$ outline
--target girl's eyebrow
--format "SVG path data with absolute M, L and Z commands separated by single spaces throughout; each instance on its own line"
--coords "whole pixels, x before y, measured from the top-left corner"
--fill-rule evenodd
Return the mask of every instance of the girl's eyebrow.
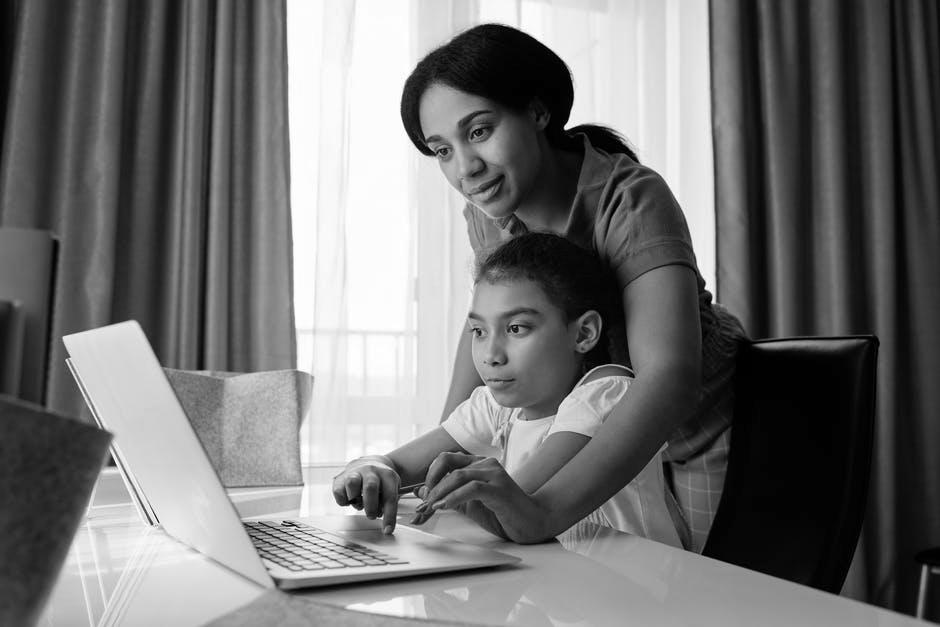
M 470 113 L 457 121 L 457 128 L 464 128 L 477 116 L 493 112 L 490 110 L 479 110 Z M 425 143 L 429 143 L 435 141 L 440 141 L 441 137 L 437 135 L 433 135 L 424 139 Z
M 538 310 L 533 308 L 523 307 L 519 307 L 502 313 L 499 318 L 510 318 L 517 315 L 523 314 L 527 314 L 540 317 L 543 313 Z M 478 314 L 472 311 L 468 312 L 468 318 L 479 321 L 483 321 L 485 319 Z

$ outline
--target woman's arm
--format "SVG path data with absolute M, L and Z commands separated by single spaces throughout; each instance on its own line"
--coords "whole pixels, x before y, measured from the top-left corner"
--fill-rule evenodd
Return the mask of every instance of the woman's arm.
M 689 418 L 699 397 L 701 384 L 701 331 L 696 274 L 687 266 L 669 265 L 649 271 L 628 284 L 622 293 L 629 352 L 636 377 L 630 389 L 592 439 L 577 456 L 535 494 L 536 500 L 552 513 L 548 533 L 556 535 L 588 514 L 618 491 L 638 474 L 676 428 Z
M 698 397 L 701 383 L 701 334 L 695 273 L 690 268 L 669 264 L 647 272 L 628 284 L 623 294 L 626 329 L 632 365 L 636 376 L 631 388 L 590 441 L 565 465 L 531 496 L 492 466 L 482 467 L 458 455 L 444 456 L 458 472 L 445 472 L 447 464 L 432 463 L 428 480 L 432 487 L 426 498 L 438 508 L 448 508 L 477 499 L 495 514 L 508 537 L 518 542 L 537 542 L 556 536 L 599 506 L 634 478 L 678 426 L 691 415 Z
M 483 384 L 472 361 L 470 334 L 462 329 L 458 343 L 451 382 L 440 421 L 441 422 L 447 419 L 460 403 L 467 399 L 475 388 Z
M 583 434 L 571 432 L 558 432 L 550 435 L 520 469 L 516 474 L 515 480 L 526 493 L 532 494 L 540 488 L 565 465 L 589 442 L 591 438 Z
M 515 480 L 524 491 L 530 494 L 535 492 L 540 488 L 559 470 L 564 466 L 590 441 L 591 437 L 580 433 L 569 431 L 561 431 L 550 434 L 546 439 L 515 474 Z M 578 384 L 583 385 L 608 376 L 623 376 L 623 370 L 614 366 L 607 365 L 595 369 Z M 563 408 L 559 407 L 559 415 Z

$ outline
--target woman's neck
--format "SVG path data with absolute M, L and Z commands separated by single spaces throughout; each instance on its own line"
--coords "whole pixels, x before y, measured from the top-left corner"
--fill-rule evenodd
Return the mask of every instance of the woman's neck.
M 516 217 L 522 221 L 529 230 L 549 231 L 558 234 L 563 234 L 577 190 L 583 156 L 580 152 L 564 150 L 550 146 L 543 136 L 543 159 L 538 177 L 531 193 L 515 212 Z

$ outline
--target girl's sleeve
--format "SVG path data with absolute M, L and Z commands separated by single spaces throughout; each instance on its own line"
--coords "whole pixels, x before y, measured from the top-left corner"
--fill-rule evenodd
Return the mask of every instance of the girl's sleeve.
M 473 391 L 468 399 L 461 403 L 441 425 L 467 452 L 476 455 L 499 457 L 499 449 L 492 445 L 501 421 L 508 418 L 508 412 L 497 404 L 485 386 L 479 386 Z
M 633 164 L 625 169 L 615 169 L 614 173 L 603 191 L 595 225 L 595 247 L 616 274 L 618 285 L 622 288 L 639 276 L 657 267 L 674 264 L 685 265 L 698 272 L 689 231 L 684 214 L 665 182 L 656 172 L 643 166 Z
M 626 392 L 632 379 L 628 377 L 606 377 L 577 386 L 564 400 L 559 407 L 556 417 L 546 436 L 556 432 L 573 432 L 592 437 Z

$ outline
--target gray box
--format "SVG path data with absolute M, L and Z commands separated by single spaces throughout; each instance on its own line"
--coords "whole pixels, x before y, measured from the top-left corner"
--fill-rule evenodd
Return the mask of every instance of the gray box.
M 313 375 L 297 370 L 285 370 L 250 373 L 178 370 L 165 368 L 165 372 L 223 484 L 227 487 L 290 486 L 303 484 L 300 455 L 299 430 L 309 410 L 313 385 Z

